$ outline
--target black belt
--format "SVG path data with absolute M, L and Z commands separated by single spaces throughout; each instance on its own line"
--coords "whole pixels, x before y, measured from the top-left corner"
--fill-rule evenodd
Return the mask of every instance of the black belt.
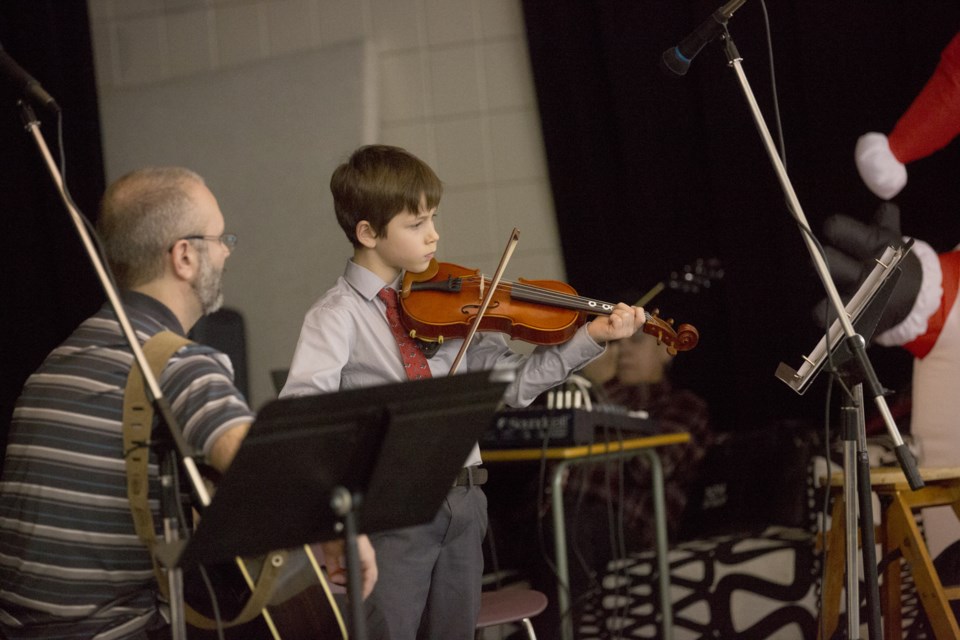
M 453 483 L 453 487 L 462 486 L 477 486 L 485 484 L 488 478 L 488 471 L 477 465 L 466 467 L 461 469 Z

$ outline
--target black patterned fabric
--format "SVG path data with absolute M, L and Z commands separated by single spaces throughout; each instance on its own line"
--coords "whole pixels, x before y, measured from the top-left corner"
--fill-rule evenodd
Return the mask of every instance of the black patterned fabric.
M 816 550 L 816 535 L 806 530 L 789 527 L 771 527 L 757 534 L 732 535 L 692 541 L 677 545 L 669 551 L 674 640 L 718 638 L 725 640 L 803 640 L 816 637 L 819 611 L 821 559 Z M 632 555 L 623 561 L 611 562 L 601 584 L 603 592 L 589 602 L 579 624 L 578 640 L 612 640 L 618 638 L 660 638 L 659 599 L 655 554 L 651 551 Z M 907 640 L 928 640 L 933 637 L 918 598 L 909 565 L 903 563 L 901 573 L 901 610 L 903 637 Z M 860 625 L 867 624 L 869 617 L 865 601 L 867 587 L 860 578 Z M 844 601 L 834 638 L 844 638 L 847 622 Z
M 676 545 L 669 553 L 674 640 L 698 638 L 748 639 L 769 638 L 811 638 L 816 636 L 819 563 L 812 534 L 802 529 L 773 527 L 757 534 L 725 536 Z M 577 638 L 654 638 L 659 636 L 659 595 L 656 588 L 656 558 L 654 552 L 644 552 L 610 564 L 602 582 L 603 592 L 593 603 L 593 610 L 582 618 Z

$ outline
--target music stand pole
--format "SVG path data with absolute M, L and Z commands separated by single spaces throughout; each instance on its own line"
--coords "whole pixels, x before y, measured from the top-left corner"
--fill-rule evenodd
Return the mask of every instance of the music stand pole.
M 858 555 L 849 551 L 858 548 L 858 528 L 857 517 L 858 511 L 856 455 L 858 414 L 857 407 L 852 405 L 847 398 L 842 409 L 843 471 L 843 494 L 845 502 L 844 516 L 845 532 L 845 573 L 847 577 L 846 586 L 847 638 L 858 638 L 860 626 L 859 613 L 859 604 Z
M 176 465 L 176 453 L 187 473 L 192 494 L 199 505 L 206 508 L 210 500 L 201 476 L 187 444 L 144 354 L 114 285 L 87 230 L 81 215 L 68 195 L 61 175 L 39 130 L 39 122 L 29 104 L 21 100 L 19 104 L 25 129 L 31 134 L 39 150 L 97 276 L 114 311 L 125 339 L 133 353 L 134 358 L 141 370 L 149 397 L 154 404 L 161 423 L 168 428 L 163 434 L 153 433 L 151 437 L 151 445 L 164 444 L 167 453 L 160 452 L 160 460 L 171 458 L 171 465 Z M 182 570 L 175 567 L 167 569 L 167 578 L 170 597 L 171 628 L 174 640 L 186 640 L 186 623 L 184 613 Z M 176 516 L 177 504 L 163 506 L 165 542 L 170 543 L 179 538 L 180 526 L 175 526 L 167 520 Z M 161 492 L 162 496 L 175 496 L 177 487 L 170 485 Z
M 344 526 L 345 538 L 345 548 L 348 578 L 347 585 L 351 616 L 351 638 L 358 640 L 366 640 L 367 636 L 363 608 L 361 568 L 357 543 L 358 534 L 356 520 L 356 510 L 359 506 L 361 501 L 359 494 L 352 495 L 348 489 L 342 486 L 338 486 L 333 489 L 331 499 L 331 506 L 335 514 L 341 518 Z
M 859 636 L 860 623 L 858 565 L 855 550 L 858 545 L 858 511 L 865 587 L 868 591 L 867 596 L 868 629 L 872 638 L 879 638 L 881 629 L 875 539 L 872 512 L 873 501 L 869 478 L 869 456 L 866 446 L 862 383 L 854 385 L 851 397 L 845 398 L 841 411 L 844 470 L 845 530 L 846 567 L 847 637 L 852 638 Z
M 873 497 L 870 476 L 870 461 L 866 443 L 865 420 L 863 401 L 862 383 L 858 383 L 854 390 L 854 401 L 857 405 L 857 423 L 856 460 L 857 484 L 862 555 L 864 567 L 865 586 L 868 590 L 867 597 L 868 631 L 872 640 L 881 638 L 881 614 L 878 581 L 878 569 L 873 512 Z M 848 547 L 855 550 L 855 545 Z M 858 602 L 854 605 L 848 605 L 855 608 Z
M 728 62 L 735 72 L 766 150 L 786 197 L 788 207 L 801 229 L 801 235 L 806 246 L 845 336 L 845 344 L 853 357 L 853 367 L 858 368 L 863 380 L 868 383 L 870 392 L 896 447 L 896 455 L 911 488 L 915 490 L 923 487 L 923 482 L 918 473 L 915 460 L 899 433 L 883 394 L 883 390 L 866 354 L 866 346 L 863 337 L 856 333 L 834 284 L 825 261 L 813 240 L 810 228 L 748 82 L 741 65 L 742 59 L 725 24 L 721 36 Z M 865 478 L 862 472 L 858 481 L 850 482 L 845 476 L 845 486 L 860 485 L 860 495 L 869 494 L 869 465 L 867 465 Z M 869 520 L 872 534 L 872 500 L 860 505 L 860 521 L 863 526 Z M 873 584 L 868 584 L 868 599 L 877 593 L 875 564 Z M 870 638 L 879 638 L 879 625 L 869 624 Z M 851 584 L 858 579 L 857 574 L 848 571 L 847 580 L 849 594 Z M 847 555 L 856 554 L 856 545 L 847 544 Z M 848 607 L 848 616 L 860 607 L 858 601 L 854 607 Z M 854 509 L 855 502 L 846 504 L 848 512 Z M 844 474 L 850 473 L 857 465 L 849 468 L 845 465 Z

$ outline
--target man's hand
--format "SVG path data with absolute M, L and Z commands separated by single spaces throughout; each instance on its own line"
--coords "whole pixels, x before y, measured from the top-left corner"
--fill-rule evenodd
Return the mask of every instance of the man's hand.
M 612 313 L 608 316 L 599 316 L 591 321 L 587 327 L 588 333 L 598 344 L 629 337 L 642 327 L 645 322 L 646 314 L 642 307 L 633 307 L 623 303 L 618 303 Z
M 324 563 L 331 582 L 340 585 L 347 585 L 347 570 L 345 554 L 345 543 L 342 539 L 319 544 L 324 556 Z M 367 535 L 360 535 L 357 539 L 357 544 L 360 563 L 361 576 L 363 584 L 362 593 L 364 598 L 368 597 L 375 585 L 378 576 L 374 550 Z

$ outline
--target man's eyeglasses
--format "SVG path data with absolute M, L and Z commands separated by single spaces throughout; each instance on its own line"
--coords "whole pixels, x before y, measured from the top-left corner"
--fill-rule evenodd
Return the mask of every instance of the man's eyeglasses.
M 218 241 L 222 243 L 228 250 L 233 251 L 237 245 L 238 241 L 238 235 L 231 233 L 225 233 L 219 236 L 211 235 L 191 235 L 180 238 L 184 240 L 199 240 Z

